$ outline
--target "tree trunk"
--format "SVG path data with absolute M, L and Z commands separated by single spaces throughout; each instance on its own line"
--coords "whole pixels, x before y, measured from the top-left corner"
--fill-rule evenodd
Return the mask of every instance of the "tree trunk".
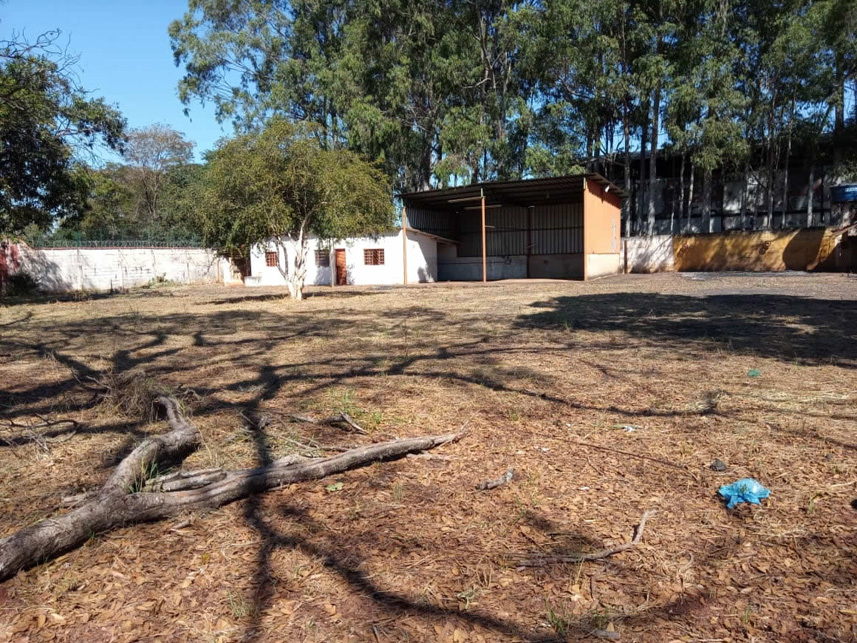
M 659 116 L 661 89 L 659 83 L 654 92 L 651 122 L 651 129 L 649 167 L 649 172 L 647 208 L 647 229 L 649 235 L 653 235 L 655 231 L 656 217 L 656 188 L 658 183 L 657 178 L 657 163 L 659 128 Z
M 695 173 L 695 167 L 692 159 L 691 158 L 690 167 L 690 173 L 688 193 L 687 218 L 687 223 L 688 233 L 692 233 L 692 211 L 694 191 Z
M 741 198 L 741 229 L 747 229 L 747 216 L 749 196 L 749 159 L 745 164 L 743 175 Z M 755 225 L 752 226 L 754 229 Z
M 291 297 L 300 302 L 303 298 L 303 292 L 305 287 L 306 273 L 307 238 L 304 232 L 304 226 L 302 225 L 298 233 L 297 239 L 293 240 L 292 245 L 294 249 L 294 262 L 292 266 L 289 266 L 287 277 L 287 286 Z M 330 268 L 335 271 L 335 265 Z
M 836 87 L 833 139 L 833 176 L 837 179 L 842 159 L 842 138 L 845 121 L 845 84 L 841 54 L 837 54 L 836 58 L 834 71 Z
M 646 150 L 648 143 L 649 121 L 649 108 L 647 103 L 643 107 L 645 114 L 641 128 L 641 142 L 639 166 L 638 195 L 638 204 L 637 213 L 638 227 L 642 222 L 643 218 L 644 206 L 647 191 L 645 186 L 646 168 Z
M 793 99 L 788 128 L 786 153 L 783 168 L 784 173 L 783 186 L 784 191 L 783 194 L 782 213 L 781 228 L 785 228 L 788 211 L 789 166 L 791 156 L 793 121 L 794 116 L 795 104 Z
M 680 167 L 679 188 L 678 216 L 679 228 L 681 228 L 681 223 L 685 210 L 684 206 L 685 188 L 685 176 L 686 154 L 685 150 L 682 150 Z M 671 233 L 674 233 L 671 227 Z
M 815 224 L 814 209 L 813 198 L 814 200 L 814 184 L 815 180 L 814 175 L 814 154 L 811 154 L 809 162 L 809 177 L 807 187 L 807 206 L 806 210 L 807 216 L 807 227 L 813 227 Z
M 713 222 L 711 216 L 711 193 L 712 171 L 709 169 L 705 169 L 703 173 L 703 201 L 702 208 L 703 226 L 706 232 L 713 233 Z
M 623 113 L 623 128 L 624 150 L 623 166 L 624 178 L 624 186 L 626 194 L 631 195 L 632 188 L 631 173 L 630 138 L 630 110 L 626 99 L 624 106 Z M 623 200 L 623 208 L 625 215 L 625 237 L 631 237 L 631 216 L 632 210 L 630 197 Z
M 166 408 L 171 431 L 163 435 L 147 439 L 122 461 L 99 492 L 83 505 L 61 516 L 46 519 L 0 540 L 0 582 L 20 571 L 47 561 L 86 542 L 92 535 L 130 524 L 160 520 L 194 510 L 215 508 L 263 491 L 301 481 L 314 480 L 379 461 L 399 458 L 411 453 L 427 450 L 457 439 L 461 435 L 455 433 L 390 441 L 349 450 L 327 458 L 311 459 L 289 456 L 260 468 L 229 471 L 211 470 L 166 476 L 154 484 L 146 484 L 146 472 L 154 470 L 154 466 L 180 462 L 201 444 L 199 431 L 181 415 L 177 402 L 172 398 L 160 398 L 159 402 Z M 166 489 L 164 482 L 168 477 L 172 491 L 148 491 L 148 489 Z

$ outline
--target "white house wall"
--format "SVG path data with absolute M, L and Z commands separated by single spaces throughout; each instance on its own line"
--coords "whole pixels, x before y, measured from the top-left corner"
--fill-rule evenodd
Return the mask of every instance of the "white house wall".
M 253 246 L 250 253 L 250 276 L 245 278 L 245 284 L 255 286 L 280 286 L 286 284 L 286 250 L 284 244 L 278 244 L 273 239 L 266 243 Z M 278 267 L 267 266 L 266 255 L 267 251 L 278 252 Z
M 403 251 L 402 232 L 373 237 L 355 238 L 332 243 L 313 238 L 307 241 L 306 270 L 306 284 L 330 285 L 332 276 L 331 270 L 335 263 L 335 255 L 331 249 L 345 249 L 347 280 L 348 285 L 391 285 L 403 283 Z M 286 285 L 288 271 L 294 269 L 294 259 L 296 255 L 296 244 L 286 239 L 281 245 L 272 240 L 266 244 L 255 246 L 251 252 L 251 274 L 244 282 L 249 286 Z M 431 282 L 437 280 L 437 243 L 435 239 L 415 231 L 408 231 L 407 257 L 408 283 Z M 385 258 L 384 266 L 364 265 L 364 253 L 365 249 L 383 249 Z M 265 250 L 280 252 L 280 267 L 275 268 L 266 266 Z M 330 266 L 319 266 L 316 260 L 317 249 L 330 256 Z

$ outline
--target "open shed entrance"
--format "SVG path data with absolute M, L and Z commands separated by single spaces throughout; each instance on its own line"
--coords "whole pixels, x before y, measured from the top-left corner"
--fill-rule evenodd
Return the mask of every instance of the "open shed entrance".
M 438 280 L 482 280 L 532 278 L 584 279 L 619 271 L 621 254 L 620 231 L 621 200 L 626 196 L 622 190 L 598 174 L 582 174 L 539 179 L 474 184 L 462 187 L 402 194 L 404 210 L 402 227 L 418 230 L 452 242 L 438 245 Z

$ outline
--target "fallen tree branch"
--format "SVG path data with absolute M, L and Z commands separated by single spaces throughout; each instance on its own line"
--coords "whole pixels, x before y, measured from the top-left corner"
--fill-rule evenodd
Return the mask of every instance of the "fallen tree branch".
M 518 567 L 536 567 L 562 563 L 574 563 L 599 560 L 607 558 L 630 549 L 637 545 L 641 541 L 647 520 L 658 511 L 653 509 L 644 512 L 635 530 L 634 536 L 631 541 L 595 552 L 566 555 L 549 555 L 528 559 L 521 560 L 516 563 Z
M 355 432 L 366 435 L 369 433 L 352 419 L 349 415 L 344 412 L 340 412 L 336 415 L 331 417 L 320 419 L 316 419 L 309 416 L 292 414 L 287 415 L 288 419 L 294 422 L 305 423 L 317 425 L 338 426 L 347 425 Z
M 49 451 L 48 443 L 65 441 L 75 434 L 75 429 L 69 434 L 54 437 L 40 433 L 37 429 L 45 429 L 67 424 L 75 428 L 81 425 L 76 420 L 66 419 L 50 421 L 37 414 L 41 422 L 29 424 L 8 420 L 0 425 L 5 428 L 20 429 L 17 434 L 0 436 L 2 440 L 7 446 L 12 447 L 31 443 L 35 443 L 45 452 Z
M 62 515 L 46 519 L 0 540 L 0 581 L 7 579 L 19 571 L 47 561 L 82 544 L 93 535 L 129 524 L 159 520 L 196 510 L 215 508 L 269 489 L 298 482 L 318 479 L 378 461 L 400 458 L 410 453 L 421 452 L 461 438 L 458 433 L 410 438 L 374 444 L 349 450 L 326 458 L 309 459 L 291 455 L 259 468 L 224 471 L 212 469 L 174 474 L 147 481 L 147 473 L 180 462 L 199 447 L 201 441 L 199 431 L 183 417 L 176 398 L 162 397 L 157 400 L 166 409 L 170 432 L 146 439 L 121 461 L 102 488 L 81 505 Z
M 493 489 L 508 483 L 514 478 L 514 469 L 510 467 L 503 475 L 496 479 L 488 480 L 482 482 L 477 485 L 476 489 L 481 491 Z
M 64 424 L 70 424 L 74 426 L 78 426 L 80 422 L 70 419 L 65 419 L 50 421 L 45 419 L 43 416 L 36 414 L 36 417 L 43 421 L 33 424 L 25 424 L 17 422 L 13 420 L 6 420 L 5 425 L 11 428 L 20 428 L 29 429 L 46 428 Z

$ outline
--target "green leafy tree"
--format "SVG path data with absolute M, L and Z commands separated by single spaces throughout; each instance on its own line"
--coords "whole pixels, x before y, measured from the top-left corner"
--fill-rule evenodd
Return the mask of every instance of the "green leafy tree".
M 121 165 L 111 163 L 103 168 L 89 171 L 89 188 L 86 207 L 81 216 L 68 219 L 63 222 L 63 229 L 73 232 L 78 231 L 90 238 L 117 238 L 128 235 L 130 230 L 135 230 L 140 226 L 136 214 L 134 192 L 129 182 L 127 168 Z
M 188 163 L 192 160 L 194 144 L 186 139 L 183 134 L 164 124 L 155 124 L 147 127 L 133 129 L 128 132 L 123 155 L 128 163 L 127 176 L 134 185 L 139 217 L 153 224 L 162 216 L 161 207 L 161 195 L 170 170 Z
M 274 119 L 261 130 L 226 141 L 210 155 L 199 206 L 206 243 L 229 255 L 245 257 L 253 244 L 272 238 L 289 243 L 292 253 L 287 275 L 290 294 L 296 299 L 302 299 L 305 282 L 307 241 L 310 236 L 326 239 L 339 239 L 351 236 L 378 234 L 391 228 L 393 224 L 392 197 L 389 182 L 383 173 L 349 150 L 323 148 L 314 128 L 280 119 Z
M 61 218 L 79 215 L 84 210 L 89 184 L 89 174 L 80 164 L 81 155 L 101 144 L 117 150 L 122 142 L 125 122 L 117 110 L 101 99 L 92 99 L 76 83 L 74 71 L 75 60 L 66 56 L 55 44 L 59 32 L 51 32 L 41 36 L 32 44 L 19 39 L 0 42 L 0 234 L 18 234 L 33 224 L 44 231 Z

